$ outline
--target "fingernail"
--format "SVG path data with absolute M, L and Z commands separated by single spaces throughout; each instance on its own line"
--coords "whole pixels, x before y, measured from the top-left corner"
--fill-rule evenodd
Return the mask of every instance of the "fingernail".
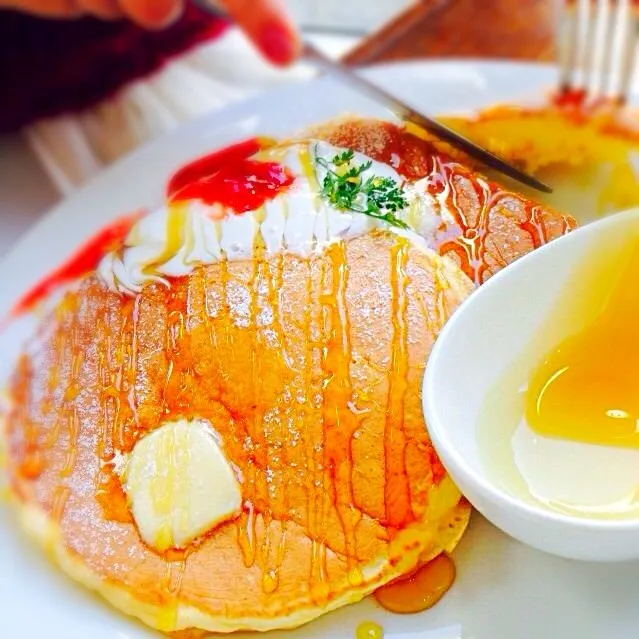
M 277 65 L 283 66 L 292 62 L 296 55 L 297 48 L 295 40 L 291 32 L 286 26 L 279 23 L 268 23 L 262 29 L 259 35 L 258 41 L 258 45 L 265 56 L 273 63 Z

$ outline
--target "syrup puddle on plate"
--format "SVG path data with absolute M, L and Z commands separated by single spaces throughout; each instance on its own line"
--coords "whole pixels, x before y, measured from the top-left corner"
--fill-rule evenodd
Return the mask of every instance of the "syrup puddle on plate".
M 374 596 L 379 605 L 390 612 L 401 614 L 406 614 L 422 612 L 434 606 L 448 591 L 454 582 L 456 575 L 455 565 L 451 557 L 442 553 L 413 572 L 398 579 L 376 590 Z M 355 631 L 355 639 L 384 639 L 384 629 L 374 621 L 364 621 L 358 625 Z
M 430 608 L 438 602 L 450 588 L 455 580 L 456 572 L 453 560 L 447 554 L 442 553 L 412 573 L 380 588 L 374 594 L 376 600 L 382 607 L 391 612 L 403 614 L 421 612 Z
M 355 639 L 383 639 L 384 635 L 384 630 L 380 625 L 372 621 L 365 621 L 358 625 L 355 632 Z

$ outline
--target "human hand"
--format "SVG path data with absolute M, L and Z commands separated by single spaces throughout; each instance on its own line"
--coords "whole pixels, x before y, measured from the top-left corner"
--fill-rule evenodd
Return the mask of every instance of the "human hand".
M 179 16 L 184 6 L 184 0 L 0 0 L 0 7 L 20 10 L 46 17 L 59 18 L 68 18 L 91 15 L 104 19 L 128 18 L 140 25 L 149 28 L 160 28 L 169 24 Z M 274 64 L 286 65 L 294 61 L 300 50 L 300 39 L 280 0 L 218 0 L 217 4 L 226 10 L 240 28 L 242 28 L 264 56 Z
M 294 61 L 301 51 L 301 41 L 297 30 L 294 26 L 285 9 L 282 0 L 215 0 L 211 3 L 223 8 L 252 41 L 261 53 L 274 64 L 281 65 L 286 65 Z

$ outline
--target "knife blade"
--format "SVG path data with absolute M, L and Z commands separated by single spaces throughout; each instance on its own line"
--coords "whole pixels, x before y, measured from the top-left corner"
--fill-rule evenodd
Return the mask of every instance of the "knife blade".
M 324 72 L 382 105 L 402 121 L 410 122 L 420 127 L 487 166 L 521 183 L 541 192 L 552 193 L 551 187 L 516 167 L 450 128 L 401 101 L 390 93 L 350 69 L 344 65 L 331 59 L 307 41 L 303 41 L 301 54 L 302 58 Z M 210 0 L 192 0 L 196 5 L 208 13 L 230 21 L 230 15 Z

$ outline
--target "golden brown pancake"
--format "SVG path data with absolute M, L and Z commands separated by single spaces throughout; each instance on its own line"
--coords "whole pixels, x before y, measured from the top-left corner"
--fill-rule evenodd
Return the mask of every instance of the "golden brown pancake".
M 9 478 L 25 529 L 38 539 L 69 574 L 147 624 L 168 632 L 264 630 L 297 626 L 335 608 L 357 600 L 440 553 L 453 550 L 466 525 L 470 509 L 445 472 L 429 440 L 421 410 L 421 379 L 427 355 L 444 323 L 478 283 L 505 264 L 572 227 L 572 221 L 504 191 L 442 154 L 431 142 L 379 121 L 344 121 L 322 132 L 330 142 L 394 164 L 405 177 L 421 180 L 439 208 L 442 225 L 426 238 L 441 255 L 404 236 L 381 229 L 334 243 L 307 258 L 287 252 L 196 267 L 189 275 L 172 279 L 169 286 L 150 284 L 133 297 L 112 292 L 93 274 L 67 294 L 22 355 L 10 385 L 12 408 L 6 422 Z M 211 528 L 183 549 L 159 552 L 145 543 L 132 515 L 119 468 L 138 443 L 165 423 L 180 419 L 204 421 L 212 429 L 241 486 L 242 506 L 237 515 Z
M 465 514 L 455 508 L 459 497 L 451 486 L 442 486 L 445 474 L 430 444 L 423 423 L 419 390 L 425 355 L 445 320 L 471 289 L 471 283 L 448 262 L 381 231 L 338 245 L 309 261 L 290 255 L 268 259 L 257 274 L 251 260 L 200 268 L 168 289 L 155 284 L 133 299 L 110 293 L 92 278 L 66 299 L 36 353 L 23 359 L 12 386 L 19 407 L 9 418 L 10 470 L 15 489 L 25 504 L 36 504 L 60 525 L 60 543 L 102 580 L 127 590 L 149 606 L 186 605 L 209 617 L 211 631 L 251 625 L 264 628 L 302 622 L 357 591 L 357 598 L 415 565 L 422 553 L 431 554 L 440 526 Z M 137 439 L 163 422 L 180 416 L 210 421 L 223 441 L 226 454 L 244 476 L 243 497 L 255 509 L 217 530 L 172 564 L 146 547 L 139 538 L 120 492 L 108 490 L 105 511 L 96 492 L 117 480 L 107 470 L 114 447 L 128 453 Z M 251 321 L 251 304 L 280 318 L 272 336 Z M 448 510 L 430 521 L 439 487 L 452 493 L 444 503 Z M 405 281 L 395 279 L 396 262 L 402 262 Z M 180 580 L 173 602 L 170 581 Z

